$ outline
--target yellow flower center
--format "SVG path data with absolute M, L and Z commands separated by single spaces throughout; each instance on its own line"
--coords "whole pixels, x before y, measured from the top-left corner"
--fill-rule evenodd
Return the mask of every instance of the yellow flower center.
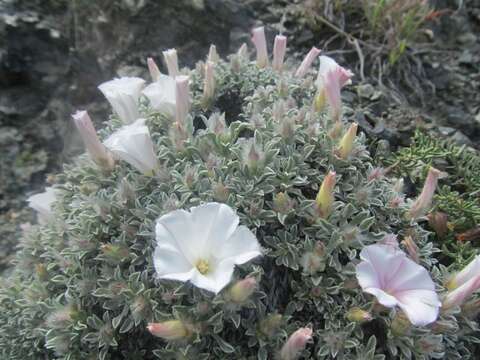
M 201 259 L 197 261 L 196 266 L 197 270 L 203 275 L 207 274 L 209 272 L 210 268 L 209 262 L 207 260 Z

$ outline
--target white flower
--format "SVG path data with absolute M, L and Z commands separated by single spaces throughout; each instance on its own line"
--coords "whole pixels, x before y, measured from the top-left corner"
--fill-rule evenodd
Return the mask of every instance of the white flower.
M 98 86 L 99 89 L 107 99 L 116 113 L 124 123 L 128 124 L 133 122 L 139 118 L 138 103 L 140 95 L 145 83 L 143 79 L 135 77 L 124 77 L 118 78 L 103 83 Z
M 119 158 L 127 162 L 146 175 L 153 175 L 154 171 L 158 168 L 158 162 L 155 153 L 149 130 L 145 123 L 145 119 L 139 119 L 132 124 L 124 126 L 115 132 L 108 138 L 104 142 L 105 146 L 115 155 Z
M 163 54 L 165 62 L 167 66 L 169 76 L 174 77 L 175 77 L 179 74 L 178 57 L 176 49 L 168 49 L 170 50 L 163 51 Z
M 265 68 L 268 64 L 268 53 L 265 34 L 263 25 L 262 27 L 258 27 L 252 30 L 252 41 L 256 47 L 257 55 L 257 66 L 260 68 Z
M 158 67 L 153 58 L 149 57 L 147 59 L 147 63 L 150 75 L 153 81 L 157 81 L 161 74 L 161 73 Z
M 44 192 L 32 195 L 27 199 L 29 206 L 37 212 L 39 222 L 44 222 L 51 218 L 52 214 L 52 205 L 56 200 L 55 189 L 52 187 L 47 187 Z
M 281 71 L 283 66 L 284 59 L 286 52 L 287 37 L 283 35 L 276 35 L 274 42 L 273 57 L 272 67 L 277 71 Z
M 422 326 L 434 322 L 437 318 L 441 304 L 435 290 L 435 286 L 426 269 L 409 259 L 404 252 L 388 245 L 375 244 L 364 247 L 359 255 L 363 261 L 356 266 L 356 275 L 362 290 L 375 296 L 379 303 L 387 307 L 399 306 L 405 313 L 412 324 Z
M 174 78 L 170 76 L 159 74 L 157 78 L 156 82 L 149 85 L 143 90 L 143 94 L 148 98 L 153 108 L 166 115 L 173 118 L 175 114 L 176 100 L 176 82 Z
M 235 265 L 245 263 L 261 254 L 260 246 L 254 234 L 246 226 L 239 226 L 239 218 L 232 208 L 224 204 L 216 203 L 206 203 L 206 204 L 191 208 L 190 211 L 176 210 L 160 217 L 157 221 L 156 228 L 156 237 L 157 245 L 154 255 L 154 265 L 159 278 L 183 281 L 189 281 L 197 287 L 218 293 L 230 282 Z

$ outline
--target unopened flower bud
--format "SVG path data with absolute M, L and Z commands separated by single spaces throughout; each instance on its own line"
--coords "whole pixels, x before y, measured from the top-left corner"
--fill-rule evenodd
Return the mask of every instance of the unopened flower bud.
M 238 50 L 236 54 L 237 55 L 242 59 L 248 59 L 248 47 L 246 43 L 243 43 Z
M 312 47 L 312 48 L 306 56 L 300 65 L 295 74 L 295 76 L 300 78 L 304 77 L 310 68 L 313 62 L 319 55 L 321 51 L 315 47 Z
M 184 323 L 179 320 L 170 320 L 165 322 L 157 323 L 152 323 L 148 324 L 147 328 L 150 333 L 155 336 L 160 337 L 168 341 L 173 341 L 183 339 L 189 337 L 190 333 L 188 329 L 184 324 Z
M 287 214 L 293 207 L 293 200 L 289 197 L 287 193 L 281 192 L 274 196 L 273 203 L 273 209 L 279 213 L 283 214 Z
M 381 178 L 385 175 L 385 169 L 380 167 L 375 167 L 377 168 L 372 169 L 368 175 L 367 181 L 374 181 Z
M 318 271 L 322 271 L 325 267 L 325 265 L 322 257 L 320 256 L 315 252 L 307 252 L 302 256 L 301 261 L 301 265 L 305 272 L 312 274 L 313 274 Z
M 168 49 L 170 50 L 163 51 L 164 60 L 167 67 L 169 76 L 174 77 L 175 77 L 180 74 L 179 73 L 178 58 L 176 49 Z
M 323 218 L 327 218 L 330 214 L 332 212 L 332 208 L 334 200 L 334 191 L 336 180 L 335 181 L 336 174 L 334 171 L 330 171 L 325 177 L 316 198 L 316 202 L 317 208 L 319 215 Z
M 292 334 L 284 345 L 281 350 L 280 356 L 281 360 L 293 360 L 297 359 L 300 354 L 305 348 L 308 342 L 312 341 L 312 337 L 313 331 L 309 328 L 300 328 Z
M 47 267 L 42 263 L 35 265 L 35 273 L 37 277 L 40 281 L 44 281 L 48 280 L 49 276 L 47 269 Z
M 432 326 L 432 332 L 438 334 L 449 334 L 447 333 L 453 334 L 457 332 L 459 328 L 457 323 L 452 321 L 444 320 L 437 320 Z
M 353 122 L 343 137 L 340 142 L 338 151 L 339 153 L 340 158 L 345 159 L 347 159 L 350 154 L 351 154 L 356 136 L 358 127 L 358 124 L 354 123 Z
M 130 252 L 128 248 L 128 247 L 122 245 L 112 244 L 105 244 L 101 246 L 101 249 L 103 253 L 106 257 L 107 259 L 116 264 L 121 262 L 129 258 L 130 256 Z
M 259 331 L 264 335 L 268 337 L 272 336 L 277 332 L 280 327 L 282 323 L 283 319 L 282 315 L 278 314 L 270 314 L 265 318 L 260 321 L 259 326 Z
M 421 193 L 412 205 L 408 213 L 408 216 L 413 219 L 416 219 L 424 215 L 431 205 L 435 191 L 437 186 L 438 180 L 442 174 L 440 171 L 432 167 L 430 167 L 424 186 Z
M 176 109 L 175 116 L 177 123 L 185 124 L 186 117 L 189 111 L 190 104 L 189 95 L 189 78 L 186 76 L 177 76 L 176 81 L 176 88 L 175 92 L 176 96 Z
M 81 137 L 90 156 L 98 165 L 105 168 L 110 170 L 113 169 L 114 164 L 114 160 L 112 156 L 105 146 L 100 141 L 98 137 L 92 122 L 89 115 L 87 111 L 77 111 L 72 117 Z
M 286 51 L 287 37 L 283 35 L 277 35 L 275 38 L 273 52 L 273 61 L 272 65 L 273 69 L 280 72 L 282 71 L 284 59 Z
M 257 287 L 257 282 L 255 278 L 251 277 L 248 277 L 239 281 L 230 288 L 229 294 L 229 298 L 234 302 L 240 304 L 245 303 L 250 297 L 254 292 Z
M 212 61 L 208 61 L 205 65 L 205 74 L 203 92 L 203 101 L 207 104 L 211 101 L 214 95 L 215 89 L 215 84 L 214 69 L 215 65 Z
M 480 274 L 476 274 L 476 275 L 462 285 L 447 293 L 442 303 L 442 310 L 447 310 L 455 306 L 460 306 L 476 291 L 480 288 Z
M 212 44 L 209 49 L 208 57 L 207 58 L 207 62 L 211 62 L 215 64 L 216 64 L 219 62 L 220 58 L 215 45 Z
M 368 312 L 357 307 L 355 307 L 350 309 L 347 313 L 346 317 L 349 321 L 354 322 L 361 323 L 370 321 L 373 319 L 372 315 Z
M 411 236 L 406 236 L 402 242 L 402 243 L 406 248 L 408 254 L 410 255 L 411 259 L 417 263 L 419 262 L 419 255 L 418 253 L 419 251 L 418 247 L 415 242 Z
M 252 30 L 252 41 L 256 47 L 257 57 L 256 63 L 259 68 L 265 68 L 268 64 L 268 54 L 266 40 L 265 36 L 264 27 L 262 26 Z
M 152 79 L 152 81 L 157 82 L 160 77 L 161 73 L 158 67 L 153 58 L 149 57 L 148 59 L 147 57 L 147 63 L 150 75 Z
M 228 200 L 229 192 L 228 188 L 223 184 L 222 183 L 218 183 L 213 186 L 213 193 L 214 199 L 220 202 L 225 202 Z
M 397 312 L 391 324 L 391 328 L 392 332 L 396 335 L 405 335 L 410 328 L 411 327 L 411 323 L 406 315 L 402 312 Z

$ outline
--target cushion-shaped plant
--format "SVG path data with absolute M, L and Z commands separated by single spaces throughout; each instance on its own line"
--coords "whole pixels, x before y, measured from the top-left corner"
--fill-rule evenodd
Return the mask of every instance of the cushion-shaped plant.
M 0 288 L 0 352 L 4 359 L 293 359 L 472 358 L 472 348 L 477 341 L 476 300 L 466 303 L 479 282 L 475 279 L 450 291 L 447 310 L 440 307 L 446 283 L 454 283 L 434 256 L 437 251 L 428 240 L 428 233 L 417 225 L 431 199 L 433 181 L 413 204 L 402 195 L 400 183 L 375 167 L 355 124 L 342 123 L 340 91 L 353 75 L 330 59 L 323 58 L 317 81 L 312 65 L 319 53 L 314 48 L 298 68 L 284 59 L 286 37 L 278 35 L 270 68 L 263 29 L 255 29 L 253 39 L 258 52 L 256 61 L 249 61 L 246 45 L 224 62 L 211 47 L 207 62 L 199 62 L 195 70 L 179 70 L 174 49 L 164 53 L 170 75 L 162 75 L 151 58 L 148 62 L 154 83 L 143 89 L 142 79 L 118 79 L 100 86 L 116 112 L 97 136 L 86 111 L 73 115 L 88 151 L 56 177 L 53 205 L 47 217 L 42 206 L 43 223 L 26 231 L 14 268 Z M 431 170 L 436 183 L 438 171 Z

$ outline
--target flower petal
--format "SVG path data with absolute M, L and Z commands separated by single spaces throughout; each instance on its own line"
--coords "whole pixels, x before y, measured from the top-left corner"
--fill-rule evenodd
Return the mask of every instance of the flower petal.
M 412 324 L 418 326 L 423 326 L 434 322 L 438 316 L 439 308 L 441 304 L 435 291 L 427 290 L 408 290 L 396 293 L 396 297 L 399 301 L 399 306 L 406 314 Z
M 174 78 L 161 74 L 159 76 L 157 81 L 149 85 L 143 90 L 143 94 L 148 98 L 153 108 L 167 115 L 172 117 L 175 115 L 176 97 L 176 83 Z
M 164 246 L 158 245 L 155 250 L 153 259 L 156 272 L 159 278 L 183 281 L 187 281 L 192 277 L 194 268 L 181 251 Z
M 219 293 L 231 280 L 232 275 L 234 270 L 234 262 L 230 259 L 226 259 L 214 265 L 212 272 L 206 275 L 206 276 L 197 271 L 195 271 L 190 281 L 196 286 L 201 288 L 215 293 Z
M 225 240 L 224 245 L 218 248 L 218 252 L 214 254 L 218 258 L 223 259 L 232 258 L 235 264 L 239 265 L 245 263 L 254 258 L 261 255 L 261 248 L 255 235 L 245 226 L 239 226 L 229 238 Z
M 435 286 L 426 269 L 420 266 L 413 261 L 406 257 L 405 257 L 401 266 L 401 271 L 396 272 L 395 276 L 388 280 L 389 288 L 396 294 L 397 292 L 409 290 L 435 290 Z
M 387 245 L 375 244 L 363 248 L 360 254 L 361 259 L 371 264 L 379 279 L 379 288 L 385 289 L 388 280 L 394 275 L 401 265 L 405 256 L 404 253 Z

